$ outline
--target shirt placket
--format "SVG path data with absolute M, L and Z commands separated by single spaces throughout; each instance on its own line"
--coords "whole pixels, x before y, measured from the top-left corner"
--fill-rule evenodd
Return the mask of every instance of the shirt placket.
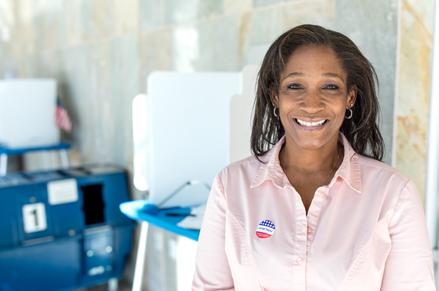
M 295 208 L 296 218 L 295 216 L 296 224 L 296 232 L 294 236 L 294 259 L 293 264 L 294 290 L 306 291 L 306 273 L 307 239 L 307 221 L 305 209 L 303 203 L 299 194 L 293 189 L 296 199 Z
M 321 213 L 323 209 L 326 205 L 328 201 L 329 195 L 329 186 L 322 186 L 317 189 L 312 201 L 312 202 L 308 211 L 307 222 L 307 246 L 306 253 L 308 257 L 311 246 L 315 236 L 315 232 L 317 228 Z
M 324 186 L 318 188 L 315 194 L 307 214 L 306 214 L 304 205 L 299 194 L 295 191 L 296 203 L 296 227 L 297 231 L 295 235 L 294 256 L 295 258 L 293 263 L 294 273 L 295 290 L 306 290 L 306 266 L 310 249 L 315 236 L 315 233 L 322 210 L 327 203 L 329 190 L 328 186 Z

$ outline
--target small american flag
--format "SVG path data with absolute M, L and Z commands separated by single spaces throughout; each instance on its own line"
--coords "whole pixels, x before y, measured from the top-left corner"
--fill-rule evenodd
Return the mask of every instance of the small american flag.
M 72 128 L 72 123 L 68 113 L 65 108 L 63 103 L 60 97 L 58 97 L 57 100 L 56 111 L 55 115 L 57 126 L 63 130 L 67 132 L 71 132 Z

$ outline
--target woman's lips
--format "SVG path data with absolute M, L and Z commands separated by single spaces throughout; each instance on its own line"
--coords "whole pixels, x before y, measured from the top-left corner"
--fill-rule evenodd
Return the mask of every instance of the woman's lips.
M 304 130 L 311 131 L 319 130 L 323 128 L 329 121 L 328 119 L 324 119 L 322 118 L 310 120 L 295 118 L 293 118 L 293 123 L 294 121 L 295 125 Z

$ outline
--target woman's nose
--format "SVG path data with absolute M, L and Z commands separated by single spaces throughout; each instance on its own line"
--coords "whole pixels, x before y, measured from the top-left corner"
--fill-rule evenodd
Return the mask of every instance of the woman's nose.
M 318 111 L 322 109 L 324 105 L 321 98 L 317 92 L 312 91 L 305 95 L 303 100 L 302 105 L 303 109 L 310 112 L 314 112 Z

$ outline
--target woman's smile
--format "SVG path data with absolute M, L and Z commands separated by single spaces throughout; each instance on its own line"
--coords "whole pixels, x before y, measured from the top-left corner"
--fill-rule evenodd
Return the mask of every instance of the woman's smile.
M 314 131 L 323 129 L 327 124 L 330 121 L 327 119 L 317 119 L 309 120 L 297 118 L 292 118 L 292 119 L 294 122 L 295 126 L 296 126 L 300 129 L 308 131 Z

